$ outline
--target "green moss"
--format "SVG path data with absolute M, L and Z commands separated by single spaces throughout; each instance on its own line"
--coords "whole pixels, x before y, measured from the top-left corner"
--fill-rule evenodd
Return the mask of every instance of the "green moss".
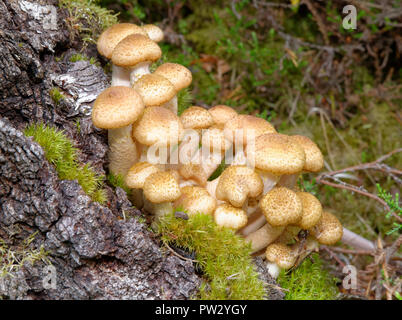
M 58 88 L 54 87 L 49 92 L 51 98 L 57 106 L 60 102 L 60 101 L 65 99 L 65 97 L 60 91 Z
M 122 188 L 128 195 L 130 193 L 130 189 L 126 184 L 122 175 L 116 175 L 112 173 L 109 173 L 107 176 L 107 180 L 114 188 L 118 187 Z
M 182 89 L 177 95 L 178 105 L 178 115 L 182 115 L 180 114 L 186 109 L 191 106 L 194 98 L 193 97 L 191 92 L 188 88 L 184 88 L 186 89 Z
M 333 300 L 337 298 L 338 290 L 335 279 L 330 276 L 327 271 L 323 269 L 322 261 L 317 254 L 312 254 L 311 256 L 303 261 L 301 265 L 289 273 L 282 271 L 278 279 L 278 283 L 285 289 L 286 294 L 285 299 L 288 300 Z
M 34 264 L 39 261 L 42 261 L 47 264 L 51 264 L 47 256 L 49 252 L 45 250 L 43 245 L 40 246 L 40 248 L 36 249 L 31 248 L 31 243 L 34 241 L 35 237 L 38 232 L 35 232 L 23 241 L 21 246 L 17 248 L 10 248 L 3 239 L 0 238 L 0 278 L 8 276 L 17 271 L 26 263 Z
M 98 0 L 59 0 L 59 7 L 67 9 L 70 17 L 66 20 L 70 27 L 70 32 L 72 36 L 78 35 L 83 39 L 84 43 L 95 43 L 101 32 L 106 28 L 118 22 L 116 14 L 111 11 L 101 7 Z
M 178 219 L 174 217 L 174 213 L 163 217 L 158 226 L 158 231 L 161 235 L 163 243 L 173 243 L 177 246 L 185 248 L 196 253 L 196 259 L 203 271 L 206 279 L 200 290 L 199 294 L 197 298 L 202 299 L 223 300 L 230 299 L 253 300 L 263 299 L 265 294 L 264 287 L 264 283 L 259 279 L 250 255 L 251 249 L 249 245 L 245 243 L 243 239 L 237 235 L 231 230 L 217 226 L 210 215 L 197 214 L 190 216 L 189 220 Z
M 95 65 L 99 65 L 99 64 L 95 57 L 92 57 L 90 58 L 85 55 L 80 53 L 76 53 L 71 56 L 69 60 L 71 62 L 84 61 L 88 61 L 92 64 Z
M 26 136 L 32 136 L 35 141 L 42 147 L 45 152 L 46 159 L 55 166 L 57 172 L 60 179 L 65 180 L 77 180 L 83 189 L 85 193 L 91 197 L 93 201 L 103 203 L 107 201 L 105 192 L 102 188 L 104 177 L 97 174 L 92 167 L 88 164 L 83 165 L 78 162 L 78 150 L 74 147 L 72 142 L 64 133 L 64 132 L 52 127 L 47 126 L 42 123 L 40 124 L 32 124 L 27 127 L 24 132 Z

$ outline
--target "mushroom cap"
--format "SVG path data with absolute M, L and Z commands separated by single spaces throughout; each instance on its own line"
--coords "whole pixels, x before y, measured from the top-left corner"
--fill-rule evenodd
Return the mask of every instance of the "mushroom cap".
M 163 144 L 170 145 L 171 142 L 177 143 L 181 136 L 183 129 L 178 117 L 171 111 L 162 107 L 147 107 L 144 111 L 142 117 L 137 120 L 133 125 L 132 133 L 135 139 L 142 144 L 150 146 L 156 144 Z
M 142 30 L 145 31 L 148 36 L 152 41 L 159 42 L 163 40 L 164 36 L 163 30 L 157 26 L 152 24 L 146 24 L 141 27 Z
M 151 164 L 147 162 L 138 162 L 131 167 L 127 173 L 126 177 L 125 178 L 125 182 L 128 187 L 134 189 L 142 189 L 144 185 L 146 179 L 152 174 L 156 172 L 159 172 L 161 170 L 155 165 Z
M 111 26 L 104 31 L 102 33 L 98 39 L 97 44 L 97 48 L 99 53 L 103 56 L 109 59 L 112 57 L 112 53 L 118 43 L 128 36 L 132 34 L 140 34 L 147 37 L 147 33 L 140 27 L 134 24 L 128 23 L 120 23 Z
M 254 198 L 260 195 L 263 190 L 263 183 L 259 175 L 253 170 L 246 166 L 234 165 L 225 169 L 221 175 L 216 190 L 216 195 L 217 199 L 230 202 L 230 204 L 236 207 L 242 207 L 247 198 L 250 197 Z
M 143 188 L 144 195 L 150 202 L 155 203 L 171 202 L 174 201 L 180 197 L 181 193 L 178 183 L 174 176 L 171 172 L 161 172 L 156 172 L 148 176 L 148 177 L 145 181 Z
M 224 105 L 216 105 L 208 110 L 212 116 L 212 117 L 214 121 L 217 125 L 223 126 L 229 121 L 238 116 L 238 113 L 232 108 L 228 106 Z
M 243 136 L 241 142 L 246 146 L 248 139 L 256 138 L 263 134 L 270 133 L 276 133 L 275 129 L 269 122 L 264 119 L 250 115 L 238 115 L 237 117 L 233 117 L 231 120 L 227 121 L 224 127 L 224 131 L 227 139 L 231 141 L 235 141 L 236 132 L 242 132 Z
M 204 186 L 207 184 L 207 180 L 208 178 L 206 173 L 202 166 L 199 164 L 190 163 L 186 163 L 179 166 L 179 172 L 182 177 L 187 180 L 192 180 L 196 181 L 199 185 Z
M 146 35 L 138 34 L 131 34 L 119 42 L 115 47 L 112 53 L 111 57 L 113 64 L 122 67 L 128 68 L 133 67 L 138 64 L 142 62 L 152 62 L 157 60 L 162 56 L 162 52 L 159 46 Z
M 277 175 L 292 174 L 300 172 L 303 168 L 305 163 L 305 154 L 303 149 L 299 144 L 295 142 L 287 135 L 275 133 L 264 134 L 256 138 L 255 145 L 246 146 L 246 153 L 249 154 L 254 151 L 255 166 L 259 169 Z
M 185 129 L 205 129 L 213 125 L 214 123 L 213 119 L 211 115 L 208 111 L 208 110 L 198 106 L 192 106 L 188 108 L 181 114 L 180 119 Z
M 154 73 L 162 76 L 168 79 L 172 83 L 175 88 L 176 92 L 177 92 L 187 87 L 191 84 L 192 80 L 192 74 L 190 70 L 183 66 L 179 64 L 175 63 L 165 63 L 156 68 Z
M 290 138 L 298 143 L 304 150 L 306 157 L 305 164 L 303 170 L 311 172 L 317 172 L 322 169 L 324 165 L 324 161 L 322 153 L 317 145 L 312 140 L 305 136 L 299 135 L 290 136 Z
M 326 245 L 332 245 L 336 244 L 336 242 L 340 241 L 343 235 L 343 229 L 342 225 L 335 215 L 323 210 L 322 216 L 318 223 L 311 229 L 311 234 L 317 239 L 319 243 Z
M 242 228 L 246 225 L 248 220 L 247 215 L 244 210 L 232 206 L 232 205 L 225 203 L 226 204 L 219 205 L 216 209 L 214 213 L 214 220 L 217 225 L 229 228 L 234 230 L 238 230 Z
M 292 248 L 284 244 L 280 243 L 273 243 L 268 246 L 266 250 L 266 259 L 270 262 L 275 263 L 282 269 L 288 270 L 289 269 L 294 266 L 295 262 L 296 262 L 297 256 L 293 253 Z
M 175 201 L 174 206 L 183 208 L 189 215 L 193 215 L 199 213 L 208 215 L 212 215 L 216 207 L 216 199 L 211 196 L 206 189 L 196 186 L 186 186 L 181 189 L 181 196 Z
M 100 94 L 95 101 L 92 111 L 92 122 L 96 127 L 106 129 L 114 129 L 123 127 L 134 123 L 144 110 L 144 104 L 139 94 L 133 89 L 129 87 L 119 86 L 115 86 L 113 87 L 109 87 Z
M 275 187 L 266 194 L 260 201 L 259 205 L 269 224 L 275 227 L 284 226 L 291 224 L 296 224 L 301 220 L 302 216 L 302 203 L 300 199 L 295 192 L 287 188 L 283 187 Z
M 231 146 L 231 141 L 227 140 L 222 129 L 220 129 L 215 125 L 207 129 L 203 130 L 201 140 L 202 148 L 210 146 L 209 147 L 210 150 L 219 151 L 223 151 L 228 150 Z
M 146 74 L 136 81 L 133 87 L 140 95 L 144 102 L 145 106 L 160 106 L 172 99 L 176 93 L 175 89 L 172 83 L 166 78 L 160 75 L 156 74 Z
M 306 230 L 310 229 L 317 224 L 320 219 L 322 215 L 322 206 L 320 202 L 316 197 L 309 193 L 305 192 L 296 192 L 297 196 L 298 196 L 302 203 L 302 217 L 298 224 L 301 228 Z

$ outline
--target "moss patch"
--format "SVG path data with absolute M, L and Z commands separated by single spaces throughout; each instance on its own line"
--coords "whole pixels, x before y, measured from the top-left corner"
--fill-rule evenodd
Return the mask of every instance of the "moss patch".
M 83 165 L 78 162 L 78 150 L 74 147 L 72 142 L 63 132 L 58 130 L 55 128 L 46 126 L 42 124 L 32 124 L 27 127 L 24 132 L 26 136 L 32 136 L 35 141 L 42 147 L 45 152 L 45 156 L 48 161 L 55 166 L 59 178 L 63 180 L 77 180 L 86 194 L 92 198 L 92 200 L 101 203 L 106 202 L 106 193 L 102 186 L 104 177 L 97 174 L 92 167 L 88 164 Z
M 264 299 L 265 294 L 264 283 L 259 279 L 250 255 L 251 249 L 249 245 L 245 243 L 243 239 L 227 228 L 222 228 L 216 225 L 210 215 L 198 214 L 190 216 L 189 220 L 176 219 L 173 213 L 162 218 L 158 226 L 158 231 L 161 235 L 163 243 L 172 243 L 179 247 L 185 248 L 196 253 L 196 258 L 205 275 L 205 281 L 201 287 L 197 298 L 204 300 L 224 300 L 229 299 L 252 300 L 259 300 Z
M 338 293 L 338 289 L 336 285 L 336 279 L 332 278 L 327 271 L 323 268 L 323 264 L 318 254 L 312 254 L 309 258 L 305 259 L 299 267 L 289 273 L 282 271 L 278 279 L 278 281 L 282 288 L 287 289 L 285 299 L 288 300 L 332 300 L 336 299 Z

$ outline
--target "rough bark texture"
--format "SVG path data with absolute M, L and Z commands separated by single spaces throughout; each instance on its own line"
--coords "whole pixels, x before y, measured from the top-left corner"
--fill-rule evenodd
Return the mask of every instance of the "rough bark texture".
M 105 174 L 107 145 L 107 133 L 94 128 L 89 116 L 92 104 L 97 96 L 108 84 L 108 79 L 101 68 L 86 61 L 68 62 L 78 44 L 71 42 L 64 20 L 66 13 L 58 9 L 56 1 L 0 0 L 0 239 L 12 248 L 20 248 L 23 239 L 38 231 L 31 246 L 38 248 L 42 246 L 49 252 L 48 258 L 56 269 L 56 287 L 50 288 L 45 285 L 47 263 L 42 261 L 32 264 L 28 263 L 0 280 L 0 298 L 19 299 L 187 299 L 196 293 L 201 282 L 191 262 L 182 260 L 160 248 L 160 241 L 135 217 L 142 214 L 132 207 L 123 190 L 108 188 L 108 207 L 95 203 L 84 193 L 76 181 L 59 180 L 53 166 L 48 163 L 40 146 L 21 132 L 29 122 L 42 122 L 63 129 L 81 151 L 80 160 L 86 163 L 91 162 L 99 174 Z M 48 92 L 55 86 L 67 97 L 57 104 L 52 100 Z M 270 291 L 271 298 L 281 297 Z M 80 123 L 79 133 L 76 127 L 77 119 Z M 135 218 L 122 219 L 123 215 Z M 63 57 L 58 62 L 54 57 Z M 266 275 L 264 280 L 271 281 Z

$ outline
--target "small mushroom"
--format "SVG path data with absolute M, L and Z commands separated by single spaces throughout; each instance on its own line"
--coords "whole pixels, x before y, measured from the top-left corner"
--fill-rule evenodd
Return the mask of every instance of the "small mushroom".
M 343 233 L 343 229 L 342 225 L 338 219 L 332 214 L 326 211 L 323 211 L 322 216 L 318 223 L 310 230 L 312 236 L 316 238 L 320 244 L 329 245 L 333 245 L 340 241 L 342 237 Z
M 224 105 L 216 105 L 208 110 L 210 114 L 211 114 L 215 124 L 221 129 L 223 129 L 226 123 L 235 118 L 238 116 L 238 113 L 232 108 L 228 106 Z
M 131 126 L 140 116 L 144 109 L 144 105 L 142 100 L 138 93 L 133 89 L 129 87 L 119 86 L 114 86 L 105 90 L 99 95 L 94 104 L 92 111 L 92 119 L 94 126 L 108 130 L 109 156 L 109 169 L 114 174 L 120 174 L 124 176 L 129 169 L 135 162 L 138 155 L 136 145 L 132 139 L 131 134 Z
M 174 97 L 176 92 L 173 84 L 166 78 L 160 75 L 152 73 L 154 74 L 147 74 L 143 76 L 137 81 L 134 83 L 133 88 L 139 93 L 143 100 L 146 107 L 157 106 L 162 106 L 169 101 Z M 178 113 L 172 112 L 176 115 Z
M 245 211 L 239 208 L 234 207 L 231 205 L 226 203 L 218 206 L 214 213 L 214 220 L 217 225 L 231 229 L 235 231 L 244 227 L 247 223 L 247 215 Z
M 140 27 L 134 24 L 128 23 L 119 23 L 121 24 L 116 24 L 108 28 L 102 33 L 98 39 L 97 44 L 97 49 L 100 54 L 108 59 L 112 59 L 112 55 L 113 51 L 119 42 L 123 40 L 126 37 L 132 34 L 140 34 L 146 36 L 146 31 Z M 130 86 L 130 72 L 127 68 L 120 67 L 112 63 L 112 81 L 111 86 Z
M 296 195 L 300 198 L 302 205 L 302 217 L 300 221 L 296 224 L 301 228 L 305 230 L 311 229 L 313 227 L 318 223 L 321 218 L 323 210 L 322 211 L 322 206 L 320 202 L 316 197 L 309 193 L 305 192 L 296 192 Z
M 174 175 L 170 172 L 161 172 L 163 171 L 153 173 L 147 177 L 144 183 L 143 189 L 144 199 L 145 197 L 144 205 L 144 209 L 149 212 L 154 214 L 156 221 L 162 216 L 167 214 L 173 212 L 173 202 L 181 196 L 181 192 L 177 181 Z
M 132 166 L 128 172 L 125 178 L 125 182 L 128 188 L 132 189 L 131 193 L 130 198 L 135 206 L 140 209 L 144 206 L 143 200 L 143 192 L 142 190 L 144 186 L 145 180 L 152 174 L 156 172 L 160 172 L 161 171 L 159 167 L 155 165 L 151 164 L 147 162 L 138 162 Z
M 173 98 L 167 102 L 162 106 L 166 107 L 176 114 L 178 113 L 178 106 L 177 95 L 179 91 L 191 85 L 192 79 L 192 75 L 190 70 L 183 66 L 179 64 L 173 63 L 165 63 L 156 68 L 154 74 L 160 75 L 164 77 L 170 81 L 173 85 L 175 89 L 176 93 Z
M 130 73 L 130 84 L 132 85 L 143 76 L 150 73 L 149 68 L 150 63 L 159 59 L 162 54 L 160 47 L 146 35 L 138 34 L 133 34 L 126 37 L 117 44 L 112 53 L 112 61 L 114 65 L 128 69 Z
M 209 194 L 207 190 L 201 187 L 195 186 L 186 186 L 181 189 L 181 196 L 176 200 L 174 204 L 175 208 L 181 208 L 185 210 L 190 216 L 195 214 L 200 213 L 208 215 L 212 215 L 216 207 L 216 200 Z
M 158 26 L 151 24 L 147 24 L 142 26 L 141 25 L 141 29 L 146 32 L 146 33 L 151 40 L 157 42 L 161 42 L 164 38 L 164 34 L 162 30 Z
M 273 243 L 268 246 L 265 253 L 267 262 L 266 264 L 268 271 L 272 277 L 276 279 L 279 275 L 281 269 L 287 270 L 293 267 L 296 262 L 298 254 L 297 246 L 288 246 L 284 244 L 280 243 Z
M 230 166 L 224 170 L 220 177 L 216 190 L 216 198 L 223 201 L 228 201 L 232 205 L 236 207 L 243 207 L 249 197 L 254 198 L 258 197 L 263 192 L 263 184 L 261 178 L 251 169 L 245 166 Z

